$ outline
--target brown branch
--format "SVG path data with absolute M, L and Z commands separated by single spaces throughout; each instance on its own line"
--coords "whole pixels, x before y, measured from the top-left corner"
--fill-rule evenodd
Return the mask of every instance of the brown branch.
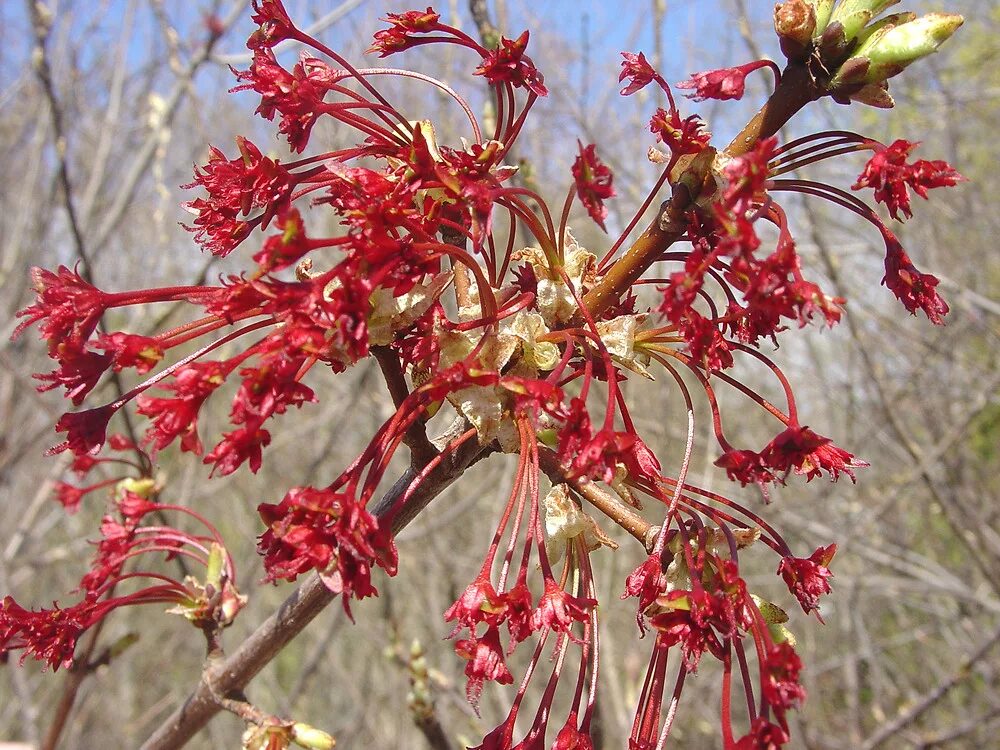
M 387 346 L 373 346 L 370 351 L 378 363 L 395 406 L 398 410 L 409 396 L 409 392 L 398 356 Z M 422 420 L 416 419 L 404 433 L 403 442 L 410 451 L 413 465 L 424 466 L 439 453 L 428 438 Z
M 142 745 L 142 750 L 164 750 L 181 747 L 197 733 L 220 709 L 213 695 L 228 695 L 241 690 L 336 597 L 319 579 L 316 574 L 312 574 L 282 604 L 268 619 L 227 658 L 207 667 L 198 686 L 185 701 Z M 393 516 L 392 530 L 395 535 L 404 527 L 434 498 L 461 476 L 467 468 L 484 455 L 485 451 L 473 441 L 452 453 L 428 474 L 415 490 L 402 511 Z M 376 516 L 383 517 L 410 487 L 419 472 L 410 467 L 372 510 Z
M 436 713 L 429 716 L 415 719 L 415 725 L 424 737 L 429 748 L 433 750 L 453 750 L 454 745 L 448 736 Z
M 702 155 L 714 157 L 714 152 L 704 152 L 683 168 L 675 181 L 671 198 L 662 204 L 656 218 L 622 257 L 613 264 L 605 275 L 584 297 L 584 304 L 595 318 L 599 317 L 624 294 L 667 249 L 683 235 L 685 229 L 684 214 L 696 199 L 712 166 Z M 780 128 L 808 103 L 817 99 L 821 94 L 804 65 L 792 64 L 785 69 L 780 83 L 770 98 L 726 148 L 725 155 L 738 156 L 751 150 L 759 140 L 777 133 Z
M 740 156 L 753 149 L 758 141 L 776 134 L 789 120 L 807 104 L 821 97 L 823 91 L 816 86 L 807 68 L 800 64 L 789 64 L 783 72 L 780 83 L 770 98 L 726 148 L 725 153 L 730 156 Z

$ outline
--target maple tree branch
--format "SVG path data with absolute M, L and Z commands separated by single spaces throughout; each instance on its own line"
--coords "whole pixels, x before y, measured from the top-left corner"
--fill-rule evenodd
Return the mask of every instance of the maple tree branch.
M 683 235 L 686 228 L 684 214 L 699 196 L 699 188 L 709 176 L 712 164 L 698 156 L 688 163 L 672 183 L 672 196 L 664 202 L 651 223 L 624 255 L 613 264 L 608 271 L 584 297 L 584 303 L 593 317 L 598 318 L 623 295 L 660 256 Z M 726 156 L 740 156 L 751 150 L 761 139 L 773 135 L 808 103 L 819 98 L 822 92 L 813 81 L 807 68 L 800 64 L 789 64 L 782 75 L 781 81 L 769 99 L 725 149 Z M 714 152 L 701 152 L 714 158 Z
M 214 696 L 232 694 L 245 686 L 336 597 L 313 572 L 230 656 L 209 664 L 204 671 L 199 684 L 182 704 L 154 732 L 142 746 L 142 750 L 165 750 L 182 747 L 222 709 Z M 392 532 L 396 535 L 433 499 L 449 486 L 487 452 L 475 441 L 463 445 L 450 454 L 425 476 L 409 498 L 403 511 L 393 515 Z M 396 482 L 371 511 L 378 517 L 385 516 L 416 479 L 420 471 L 411 467 Z
M 241 689 L 258 673 L 336 597 L 313 573 L 231 656 L 206 668 L 200 683 L 185 702 L 148 739 L 141 750 L 164 750 L 181 747 L 221 709 L 215 697 Z M 656 217 L 630 249 L 586 295 L 583 301 L 594 316 L 601 316 L 684 232 L 683 215 L 697 198 L 711 166 L 708 159 L 695 159 L 690 162 L 674 183 L 671 197 L 661 205 Z M 806 104 L 820 96 L 804 66 L 792 66 L 786 71 L 773 95 L 726 149 L 727 155 L 736 156 L 750 151 L 760 139 L 773 134 Z M 488 452 L 473 441 L 455 451 L 426 475 L 401 512 L 393 515 L 393 533 L 397 533 L 437 495 L 462 475 L 469 466 Z M 646 521 L 591 482 L 574 484 L 576 490 L 645 545 L 651 527 Z M 376 517 L 386 515 L 409 488 L 420 472 L 411 466 L 372 510 Z M 485 5 L 474 1 L 469 6 L 481 12 L 477 22 L 482 33 Z M 399 385 L 390 365 L 387 378 L 391 390 Z M 384 374 L 388 369 L 377 353 Z
M 551 450 L 539 447 L 539 466 L 554 484 L 561 483 L 569 484 L 577 493 L 642 544 L 648 553 L 652 547 L 660 528 L 653 525 L 633 509 L 586 477 L 567 478 L 555 453 Z

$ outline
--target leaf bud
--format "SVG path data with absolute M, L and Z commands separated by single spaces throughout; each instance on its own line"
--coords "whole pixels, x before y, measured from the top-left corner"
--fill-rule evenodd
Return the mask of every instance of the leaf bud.
M 858 52 L 868 58 L 871 64 L 864 81 L 870 83 L 885 80 L 897 74 L 913 62 L 934 53 L 964 23 L 964 17 L 958 14 L 940 13 L 930 13 L 908 22 L 889 28 L 883 33 L 875 33 Z
M 336 743 L 335 738 L 329 734 L 323 731 L 304 723 L 295 723 L 292 728 L 292 737 L 294 742 L 302 747 L 312 750 L 332 750 Z

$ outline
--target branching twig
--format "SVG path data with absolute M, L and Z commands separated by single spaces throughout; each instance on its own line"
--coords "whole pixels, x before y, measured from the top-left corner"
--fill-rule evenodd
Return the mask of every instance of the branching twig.
M 240 690 L 255 676 L 329 604 L 335 599 L 335 595 L 322 583 L 317 575 L 311 574 L 255 632 L 224 660 L 207 668 L 199 685 L 186 700 L 153 734 L 142 746 L 142 750 L 164 750 L 181 747 L 190 739 L 220 710 L 212 694 L 227 695 Z M 483 450 L 475 442 L 463 446 L 429 473 L 410 498 L 402 512 L 394 515 L 393 533 L 397 533 L 434 498 L 461 476 L 467 468 L 483 454 Z M 373 509 L 375 516 L 384 516 L 411 486 L 418 472 L 410 467 Z
M 539 465 L 554 483 L 566 482 L 578 493 L 591 504 L 642 544 L 647 551 L 651 550 L 660 528 L 651 524 L 633 509 L 585 477 L 573 479 L 567 479 L 554 452 L 544 448 L 539 448 Z
M 892 721 L 882 726 L 862 744 L 861 750 L 872 750 L 913 723 L 957 685 L 972 676 L 972 668 L 986 657 L 990 651 L 1000 640 L 1000 627 L 997 627 L 989 636 L 974 652 L 963 659 L 952 674 Z

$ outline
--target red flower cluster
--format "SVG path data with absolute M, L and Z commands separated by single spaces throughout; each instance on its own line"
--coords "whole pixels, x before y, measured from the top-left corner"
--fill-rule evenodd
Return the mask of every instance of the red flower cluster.
M 600 161 L 596 154 L 596 147 L 592 144 L 585 147 L 578 140 L 579 154 L 572 167 L 572 173 L 576 182 L 577 194 L 593 220 L 606 232 L 605 221 L 608 210 L 603 201 L 614 196 L 613 179 L 610 169 Z
M 370 579 L 373 567 L 377 565 L 392 575 L 396 573 L 397 557 L 395 546 L 388 531 L 353 498 L 343 493 L 311 488 L 294 488 L 288 492 L 279 504 L 261 504 L 258 510 L 268 529 L 260 538 L 258 548 L 263 557 L 268 580 L 294 580 L 303 572 L 316 569 L 329 589 L 341 595 L 345 611 L 350 615 L 349 598 L 361 599 L 378 594 Z
M 851 189 L 857 190 L 868 187 L 873 188 L 875 200 L 886 205 L 894 219 L 901 220 L 900 212 L 907 218 L 912 218 L 909 194 L 910 189 L 926 200 L 928 189 L 956 185 L 965 179 L 957 171 L 943 160 L 917 160 L 908 164 L 906 159 L 919 144 L 898 138 L 890 146 L 878 148 Z
M 807 614 L 818 608 L 819 597 L 831 591 L 828 580 L 832 575 L 828 567 L 837 550 L 836 543 L 825 547 L 820 547 L 808 558 L 784 557 L 779 565 L 777 572 L 784 580 Z
M 217 257 L 232 254 L 259 229 L 267 231 L 245 272 L 196 286 L 107 293 L 72 269 L 32 270 L 37 296 L 14 335 L 36 323 L 57 368 L 39 376 L 41 391 L 61 387 L 76 406 L 112 371 L 139 381 L 111 403 L 63 415 L 57 423 L 78 474 L 106 473 L 86 486 L 60 482 L 56 498 L 72 513 L 89 493 L 114 486 L 116 511 L 106 516 L 80 604 L 31 613 L 5 598 L 0 615 L 0 651 L 22 650 L 56 667 L 71 660 L 78 635 L 117 606 L 168 602 L 206 632 L 228 624 L 242 604 L 219 534 L 194 512 L 159 503 L 151 462 L 172 444 L 201 455 L 201 411 L 230 379 L 229 425 L 203 458 L 219 474 L 261 469 L 276 418 L 321 399 L 316 372 L 339 373 L 371 355 L 377 360 L 395 407 L 356 459 L 326 488 L 294 487 L 278 502 L 257 508 L 265 526 L 257 544 L 271 583 L 315 570 L 350 614 L 350 601 L 376 595 L 375 568 L 394 576 L 398 558 L 391 531 L 423 506 L 438 477 L 495 453 L 509 453 L 514 476 L 479 573 L 445 613 L 474 706 L 487 682 L 514 683 L 512 652 L 529 639 L 533 649 L 506 718 L 485 736 L 480 748 L 544 747 L 590 749 L 599 657 L 598 598 L 592 556 L 618 544 L 600 527 L 599 512 L 642 543 L 647 558 L 626 578 L 624 596 L 637 598 L 637 624 L 656 634 L 630 739 L 632 748 L 663 747 L 686 679 L 710 658 L 722 668 L 721 736 L 727 749 L 776 748 L 789 741 L 787 713 L 803 701 L 799 658 L 772 615 L 777 608 L 750 591 L 740 571 L 742 556 L 767 548 L 782 558 L 777 571 L 807 614 L 830 589 L 832 544 L 800 559 L 760 516 L 722 494 L 695 486 L 687 476 L 706 406 L 722 454 L 715 464 L 739 484 L 782 485 L 791 475 L 849 477 L 865 463 L 800 423 L 792 387 L 760 343 L 808 322 L 838 323 L 844 303 L 805 277 L 789 220 L 776 197 L 782 191 L 826 199 L 872 222 L 886 239 L 885 283 L 907 309 L 940 322 L 948 307 L 872 209 L 845 189 L 784 175 L 846 151 L 877 151 L 854 187 L 872 187 L 894 216 L 910 214 L 909 195 L 962 180 L 945 162 L 905 162 L 914 145 L 902 140 L 887 147 L 848 131 L 815 133 L 782 145 L 760 121 L 725 149 L 716 148 L 701 116 L 681 112 L 665 79 L 641 53 L 622 53 L 623 96 L 655 83 L 666 97 L 648 127 L 669 154 L 650 147 L 649 158 L 663 170 L 600 260 L 569 231 L 575 202 L 605 231 L 614 178 L 594 146 L 578 140 L 565 172 L 564 210 L 555 212 L 504 163 L 545 88 L 543 75 L 527 55 L 528 32 L 488 49 L 430 9 L 388 14 L 369 51 L 383 57 L 427 44 L 451 44 L 474 55 L 468 71 L 486 80 L 496 116 L 485 134 L 472 105 L 450 86 L 420 72 L 358 68 L 295 26 L 280 0 L 253 0 L 252 62 L 234 88 L 259 94 L 258 114 L 276 124 L 294 152 L 305 153 L 322 116 L 357 136 L 354 145 L 281 163 L 241 136 L 233 160 L 212 147 L 190 186 L 205 192 L 190 202 L 195 240 Z M 662 463 L 637 430 L 626 380 L 652 371 L 677 389 L 689 423 L 681 459 Z M 445 144 L 431 122 L 401 111 L 376 83 L 384 76 L 420 81 L 456 103 L 469 128 Z M 717 384 L 733 386 L 782 430 L 761 450 L 737 449 L 725 436 Z M 192 311 L 179 327 L 151 334 L 103 329 L 107 310 L 178 301 Z M 741 98 L 747 73 L 775 64 L 762 61 L 698 74 L 681 85 L 696 100 Z M 204 585 L 125 565 L 150 553 L 196 561 L 209 571 Z M 99 457 L 112 417 L 132 404 L 150 422 L 139 445 L 113 436 L 108 447 L 136 456 Z M 777 405 L 732 374 L 740 357 L 765 366 L 785 396 Z M 209 529 L 199 536 L 143 521 L 153 512 L 186 512 Z M 411 450 L 411 470 L 376 507 L 400 445 Z M 735 737 L 731 708 L 733 676 L 744 681 L 747 735 Z M 424 426 L 443 409 L 455 419 L 445 438 L 431 442 Z M 308 48 L 288 70 L 271 51 L 283 39 Z M 133 595 L 114 596 L 116 582 L 145 576 L 153 582 Z M 534 718 L 519 718 L 527 691 L 542 682 Z M 656 202 L 655 217 L 627 252 L 618 252 Z M 658 285 L 662 298 L 650 309 L 641 284 Z M 653 504 L 656 526 L 639 514 L 641 500 Z M 549 731 L 554 705 L 566 711 Z M 666 675 L 677 664 L 673 691 Z M 527 731 L 515 746 L 515 726 Z
M 117 493 L 116 513 L 104 516 L 101 523 L 101 538 L 89 570 L 81 580 L 79 589 L 84 595 L 80 602 L 65 608 L 55 603 L 51 609 L 26 610 L 7 595 L 0 607 L 0 659 L 13 651 L 22 650 L 22 662 L 28 655 L 55 668 L 73 665 L 77 641 L 82 634 L 116 609 L 139 604 L 174 604 L 173 612 L 182 614 L 198 627 L 222 628 L 229 625 L 247 600 L 235 590 L 235 570 L 216 530 L 201 516 L 190 509 L 155 502 L 126 490 Z M 190 576 L 180 583 L 161 572 L 134 565 L 125 573 L 126 563 L 144 560 L 151 554 L 169 559 L 181 556 L 206 568 L 206 581 L 201 585 Z M 158 523 L 143 526 L 143 519 L 151 513 L 184 513 L 204 525 L 208 534 L 196 535 Z M 149 585 L 127 594 L 115 593 L 115 587 L 122 581 L 148 580 Z M 89 492 L 118 481 L 112 480 L 85 489 Z
M 524 54 L 530 33 L 526 30 L 514 41 L 501 36 L 499 47 L 487 53 L 481 65 L 474 71 L 474 75 L 481 75 L 494 86 L 506 83 L 518 88 L 524 88 L 537 96 L 547 96 L 548 91 L 544 85 L 544 79 L 529 57 Z

